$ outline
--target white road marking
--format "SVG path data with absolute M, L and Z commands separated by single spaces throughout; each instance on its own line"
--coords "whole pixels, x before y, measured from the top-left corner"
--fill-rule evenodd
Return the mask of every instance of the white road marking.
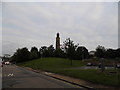
M 8 76 L 13 76 L 13 73 L 9 73 L 11 74 L 8 74 Z

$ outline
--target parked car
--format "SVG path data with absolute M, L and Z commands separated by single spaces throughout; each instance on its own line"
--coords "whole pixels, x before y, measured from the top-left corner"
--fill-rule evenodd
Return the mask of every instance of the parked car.
M 10 62 L 6 61 L 8 62 L 5 62 L 5 65 L 10 65 Z
M 92 66 L 92 63 L 88 62 L 90 63 L 87 63 L 87 66 Z

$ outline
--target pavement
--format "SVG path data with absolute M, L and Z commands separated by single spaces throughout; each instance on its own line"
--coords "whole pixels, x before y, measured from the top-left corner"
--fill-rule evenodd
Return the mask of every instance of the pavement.
M 98 84 L 92 83 L 91 82 L 80 79 L 75 78 L 67 76 L 62 75 L 49 72 L 47 72 L 35 70 L 29 67 L 23 67 L 23 68 L 39 73 L 41 73 L 50 77 L 60 80 L 70 83 L 74 85 L 80 86 L 85 88 L 88 89 L 94 90 L 98 90 L 101 89 L 99 90 L 103 89 L 107 90 L 105 89 L 109 89 L 112 90 L 110 89 L 115 90 L 120 90 L 120 88 L 118 88 L 110 86 L 106 86 Z

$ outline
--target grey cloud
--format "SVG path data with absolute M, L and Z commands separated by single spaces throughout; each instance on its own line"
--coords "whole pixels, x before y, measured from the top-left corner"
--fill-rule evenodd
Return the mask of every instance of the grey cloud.
M 111 4 L 109 3 L 4 3 L 3 12 L 4 13 L 3 20 L 4 27 L 3 28 L 3 36 L 5 41 L 2 42 L 12 41 L 18 44 L 18 47 L 26 46 L 28 47 L 37 46 L 39 47 L 43 45 L 47 45 L 54 44 L 55 46 L 55 35 L 58 31 L 59 32 L 61 37 L 61 43 L 67 38 L 69 37 L 74 41 L 77 43 L 80 43 L 80 45 L 84 45 L 90 50 L 92 50 L 96 48 L 98 44 L 102 45 L 106 47 L 111 47 L 116 48 L 117 46 L 117 13 L 116 8 L 118 7 L 115 7 L 116 3 Z M 8 44 L 4 44 L 5 47 L 3 48 L 6 52 L 8 51 L 4 48 L 9 46 Z M 106 13 L 108 12 L 110 7 L 113 8 L 108 14 Z M 11 50 L 7 50 L 10 52 L 11 51 L 13 52 L 15 49 Z M 13 48 L 17 48 L 17 44 L 16 46 L 13 46 Z

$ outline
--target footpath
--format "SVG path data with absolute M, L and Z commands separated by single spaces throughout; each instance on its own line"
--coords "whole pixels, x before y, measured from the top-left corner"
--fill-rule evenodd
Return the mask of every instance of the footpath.
M 110 86 L 106 86 L 98 84 L 92 83 L 91 82 L 80 79 L 75 78 L 67 76 L 62 75 L 49 72 L 47 72 L 35 70 L 29 67 L 22 67 L 28 70 L 34 71 L 34 72 L 43 74 L 53 78 L 67 82 L 72 84 L 75 85 L 83 87 L 87 89 L 94 90 L 99 90 L 103 89 L 104 90 L 109 90 L 107 89 L 112 90 L 120 90 L 120 88 Z

